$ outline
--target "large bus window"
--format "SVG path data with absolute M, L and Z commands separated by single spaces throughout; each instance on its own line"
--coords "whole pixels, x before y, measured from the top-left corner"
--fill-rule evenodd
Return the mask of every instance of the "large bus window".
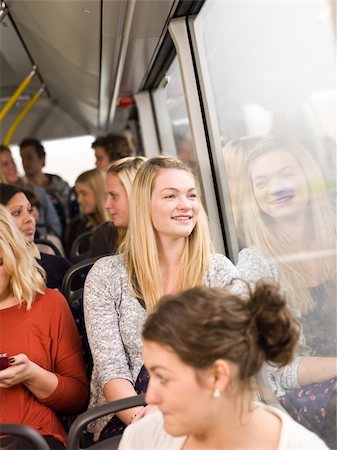
M 179 69 L 178 58 L 176 57 L 167 72 L 161 84 L 154 94 L 154 100 L 161 143 L 162 152 L 172 154 L 182 160 L 193 165 L 196 160 L 193 147 L 183 88 L 181 77 Z
M 47 173 L 53 173 L 61 176 L 64 180 L 68 182 L 70 186 L 74 186 L 76 178 L 84 171 L 95 168 L 95 158 L 93 149 L 91 149 L 91 145 L 94 141 L 96 137 L 88 135 L 90 136 L 84 136 L 72 138 L 43 141 L 43 144 L 46 151 L 46 165 L 43 171 Z M 11 149 L 20 174 L 24 174 L 18 145 L 12 145 Z
M 239 246 L 257 249 L 275 268 L 289 304 L 299 319 L 302 329 L 302 336 L 297 356 L 292 366 L 270 375 L 270 380 L 284 408 L 297 420 L 322 437 L 331 448 L 336 448 L 336 227 L 335 219 L 336 169 L 335 91 L 336 85 L 335 54 L 334 2 L 324 0 L 316 2 L 291 2 L 207 1 L 195 21 L 196 42 L 200 50 L 208 106 L 213 109 L 214 126 L 218 134 L 214 151 L 219 173 L 227 180 L 227 190 L 222 190 L 226 203 L 230 201 Z

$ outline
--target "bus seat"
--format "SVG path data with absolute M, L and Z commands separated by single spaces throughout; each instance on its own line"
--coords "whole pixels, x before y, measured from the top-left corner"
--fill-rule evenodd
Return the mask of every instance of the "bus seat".
M 37 246 L 39 250 L 43 252 L 46 251 L 42 248 L 45 247 L 46 247 L 51 250 L 50 254 L 58 255 L 59 256 L 63 256 L 60 250 L 55 243 L 54 243 L 48 239 L 40 238 L 38 238 L 34 240 L 34 242 Z M 46 253 L 49 253 L 47 250 Z
M 66 450 L 81 450 L 80 442 L 83 431 L 85 431 L 87 425 L 91 422 L 103 416 L 134 407 L 146 405 L 145 400 L 145 394 L 141 394 L 132 397 L 126 398 L 112 402 L 96 407 L 90 409 L 78 416 L 72 424 L 69 431 L 66 447 Z M 94 444 L 88 448 L 92 450 L 106 449 L 113 450 L 117 449 L 122 435 L 116 436 Z
M 90 257 L 90 244 L 93 234 L 93 230 L 88 230 L 76 237 L 74 241 L 71 246 L 70 255 L 70 260 L 75 263 L 77 263 L 87 259 Z M 81 247 L 83 247 L 83 243 L 86 250 L 81 252 Z
M 87 338 L 84 320 L 83 305 L 83 290 L 86 277 L 90 269 L 100 256 L 89 259 L 85 261 L 82 261 L 70 267 L 64 276 L 61 288 L 61 293 L 64 295 L 68 302 L 81 338 L 85 364 L 89 378 L 92 370 L 93 363 L 89 344 Z
M 15 436 L 22 438 L 22 440 L 27 441 L 34 446 L 28 448 L 33 448 L 39 450 L 50 450 L 50 448 L 43 436 L 39 434 L 36 430 L 28 426 L 20 424 L 11 424 L 8 423 L 4 424 L 0 424 L 0 435 L 4 435 Z M 13 448 L 10 444 L 7 448 Z

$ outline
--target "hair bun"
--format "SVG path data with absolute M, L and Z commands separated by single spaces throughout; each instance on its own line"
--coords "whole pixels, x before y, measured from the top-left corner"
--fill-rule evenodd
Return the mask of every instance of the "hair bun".
M 299 331 L 297 324 L 287 306 L 286 301 L 280 290 L 279 285 L 273 280 L 262 280 L 256 283 L 255 290 L 252 294 L 249 302 L 251 311 L 251 330 L 255 329 L 258 347 L 264 352 L 266 360 L 275 363 L 280 366 L 286 365 L 291 361 L 293 354 L 293 350 L 298 339 Z

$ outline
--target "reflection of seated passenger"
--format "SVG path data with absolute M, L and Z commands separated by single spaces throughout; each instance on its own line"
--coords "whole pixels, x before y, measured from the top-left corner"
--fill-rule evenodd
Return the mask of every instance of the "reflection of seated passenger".
M 108 169 L 105 180 L 105 192 L 106 194 L 105 207 L 112 221 L 106 222 L 96 228 L 93 234 L 90 252 L 92 257 L 111 253 L 115 253 L 124 240 L 129 220 L 129 202 L 132 184 L 138 170 L 146 159 L 143 157 L 140 156 L 136 157 L 131 157 L 123 158 L 111 164 Z
M 242 203 L 245 189 L 250 189 L 250 186 L 246 186 L 244 182 L 245 174 L 245 160 L 249 151 L 259 140 L 259 138 L 247 136 L 245 136 L 232 140 L 225 145 L 223 149 L 223 155 L 225 166 L 227 183 L 230 197 L 230 201 L 236 233 L 239 243 L 240 248 L 245 248 L 244 238 L 242 234 L 242 215 L 243 207 Z
M 272 137 L 259 142 L 247 155 L 246 164 L 247 171 L 246 186 L 250 185 L 251 189 L 244 189 L 242 217 L 242 234 L 248 247 L 255 247 L 276 265 L 281 286 L 286 290 L 289 304 L 300 319 L 303 330 L 298 358 L 281 372 L 277 371 L 270 377 L 276 391 L 286 409 L 302 423 L 323 437 L 327 443 L 335 448 L 336 442 L 336 377 L 337 373 L 336 354 L 336 281 L 335 277 L 336 249 L 336 237 L 335 214 L 327 197 L 324 180 L 316 162 L 306 149 L 292 140 Z
M 82 215 L 70 223 L 69 228 L 66 245 L 65 244 L 67 256 L 70 256 L 71 247 L 76 238 L 87 231 L 93 230 L 94 228 L 108 220 L 108 215 L 104 206 L 104 176 L 102 172 L 97 169 L 93 169 L 84 172 L 76 179 L 75 188 Z M 81 245 L 80 252 L 81 253 L 88 251 L 90 247 L 90 240 L 89 240 Z
M 118 450 L 204 449 L 279 449 L 290 450 L 327 449 L 323 441 L 278 409 L 254 402 L 254 395 L 250 380 L 260 369 L 265 359 L 281 367 L 291 360 L 298 335 L 298 330 L 276 285 L 260 281 L 245 301 L 225 290 L 196 287 L 178 294 L 165 297 L 161 300 L 152 314 L 146 320 L 143 331 L 144 349 L 144 361 L 150 376 L 146 397 L 147 402 L 158 407 L 159 411 L 151 414 L 126 428 Z
M 18 187 L 5 184 L 0 184 L 0 204 L 4 205 L 10 212 L 17 226 L 27 239 L 33 252 L 38 259 L 41 266 L 45 269 L 47 276 L 47 287 L 52 288 L 60 288 L 62 283 L 63 277 L 66 272 L 71 266 L 71 262 L 61 256 L 51 255 L 38 251 L 34 243 L 34 239 L 36 228 L 32 207 L 23 190 Z
M 82 353 L 81 342 L 72 316 L 65 298 L 56 290 L 46 289 L 41 268 L 31 254 L 23 235 L 19 232 L 10 214 L 4 207 L 0 205 L 0 344 L 1 352 L 7 352 L 10 366 L 0 371 L 0 423 L 12 423 L 28 425 L 45 437 L 52 449 L 63 449 L 66 441 L 66 435 L 58 413 L 73 414 L 79 413 L 85 404 L 88 392 L 87 382 Z M 0 437 L 0 448 L 27 449 L 27 442 L 17 437 Z

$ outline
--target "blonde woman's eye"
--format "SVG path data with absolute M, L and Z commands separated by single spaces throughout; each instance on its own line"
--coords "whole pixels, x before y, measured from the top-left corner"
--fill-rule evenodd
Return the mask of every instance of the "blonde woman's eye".
M 265 187 L 266 187 L 266 182 L 264 181 L 262 182 L 255 183 L 255 187 L 261 189 Z

